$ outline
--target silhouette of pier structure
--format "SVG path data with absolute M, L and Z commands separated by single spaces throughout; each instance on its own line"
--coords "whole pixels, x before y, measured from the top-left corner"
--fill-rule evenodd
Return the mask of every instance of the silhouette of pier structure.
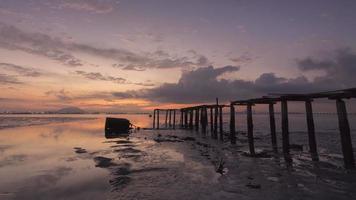
M 271 94 L 258 98 L 252 99 L 231 101 L 229 105 L 220 105 L 217 100 L 216 104 L 204 105 L 200 105 L 178 109 L 154 109 L 153 126 L 154 129 L 159 129 L 159 111 L 166 111 L 165 128 L 176 128 L 176 111 L 180 111 L 180 115 L 179 128 L 199 131 L 199 129 L 205 134 L 210 121 L 210 128 L 213 139 L 223 139 L 224 135 L 223 124 L 223 108 L 230 108 L 230 122 L 229 139 L 232 144 L 236 144 L 237 133 L 236 129 L 235 120 L 236 114 L 235 109 L 238 105 L 246 107 L 247 138 L 248 138 L 249 152 L 252 157 L 256 155 L 254 143 L 253 107 L 257 104 L 263 104 L 268 105 L 269 120 L 270 128 L 271 145 L 274 152 L 278 152 L 277 136 L 276 129 L 275 115 L 274 108 L 276 103 L 280 103 L 281 109 L 281 121 L 282 151 L 286 162 L 292 162 L 290 151 L 289 124 L 288 111 L 288 102 L 304 102 L 306 115 L 309 150 L 313 161 L 318 161 L 319 159 L 315 134 L 315 130 L 312 105 L 313 100 L 322 98 L 335 101 L 337 113 L 339 130 L 341 141 L 341 146 L 345 168 L 350 169 L 355 169 L 355 163 L 347 111 L 345 103 L 345 99 L 356 98 L 356 88 L 315 93 L 297 94 L 290 94 L 286 93 L 278 94 Z M 171 114 L 173 111 L 173 123 L 171 120 Z M 169 122 L 167 120 L 169 115 Z

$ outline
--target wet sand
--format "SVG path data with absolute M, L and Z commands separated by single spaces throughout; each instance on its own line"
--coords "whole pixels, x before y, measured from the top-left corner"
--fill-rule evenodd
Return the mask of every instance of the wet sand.
M 321 162 L 312 162 L 307 149 L 296 148 L 292 149 L 293 159 L 293 166 L 287 166 L 284 162 L 282 155 L 272 153 L 268 138 L 260 135 L 256 140 L 257 151 L 262 152 L 258 158 L 253 158 L 247 155 L 246 135 L 241 133 L 238 137 L 238 145 L 232 146 L 226 141 L 216 141 L 205 135 L 193 131 L 175 130 L 142 130 L 134 133 L 127 137 L 106 139 L 103 132 L 104 117 L 90 120 L 78 120 L 69 122 L 21 127 L 0 130 L 0 199 L 185 199 L 353 199 L 356 195 L 354 189 L 356 185 L 356 174 L 343 169 L 340 154 L 320 153 Z M 150 119 L 146 119 L 146 127 Z

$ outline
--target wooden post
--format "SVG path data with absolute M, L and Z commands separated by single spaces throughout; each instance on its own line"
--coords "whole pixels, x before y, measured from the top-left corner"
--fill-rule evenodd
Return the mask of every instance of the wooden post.
M 171 115 L 172 112 L 171 111 L 173 110 L 169 109 L 169 127 L 173 126 L 172 125 L 171 120 L 172 120 Z
M 283 149 L 284 157 L 287 162 L 291 162 L 293 160 L 290 158 L 289 147 L 289 130 L 288 113 L 288 109 L 287 100 L 282 100 L 281 102 L 281 106 L 282 124 L 282 141 L 283 141 L 282 145 Z
M 213 132 L 213 109 L 214 108 L 210 107 L 210 130 L 212 134 Z
M 198 131 L 199 129 L 199 108 L 196 108 L 195 111 L 195 130 Z
M 253 104 L 249 103 L 247 105 L 247 123 L 248 127 L 247 125 L 248 131 L 248 138 L 250 154 L 253 156 L 255 155 L 254 143 L 253 128 L 252 110 L 252 105 Z
M 168 110 L 166 110 L 165 123 L 165 128 L 169 127 L 168 126 Z
M 155 129 L 155 122 L 156 124 L 155 120 L 156 114 L 156 109 L 154 109 L 153 114 L 152 125 L 152 129 Z
M 193 129 L 193 110 L 191 109 L 189 110 L 190 114 L 189 125 L 189 129 Z
M 201 118 L 202 124 L 202 131 L 205 135 L 206 133 L 206 131 L 208 119 L 207 114 L 208 116 L 207 110 L 208 109 L 204 106 L 201 112 L 202 116 L 201 115 L 202 120 Z
M 222 116 L 223 112 L 222 114 L 223 110 L 221 105 L 219 108 L 219 126 L 220 140 L 223 140 L 223 114 Z
M 342 99 L 337 99 L 336 102 L 337 111 L 338 117 L 340 134 L 341 138 L 341 143 L 344 160 L 344 162 L 345 168 L 349 169 L 353 169 L 356 167 L 355 166 L 352 143 L 350 134 L 350 130 L 347 113 L 345 103 Z
M 183 110 L 180 110 L 180 128 L 183 128 Z
M 161 110 L 157 109 L 157 129 L 161 128 L 160 127 L 160 123 L 159 125 L 160 121 L 159 123 L 160 116 L 159 118 L 159 111 Z
M 277 140 L 276 133 L 275 119 L 274 112 L 274 103 L 269 103 L 269 111 L 270 125 L 271 139 L 272 143 L 272 147 L 275 152 L 278 152 Z
M 312 105 L 311 100 L 307 100 L 306 102 L 305 100 L 306 116 L 307 122 L 308 132 L 309 148 L 311 155 L 313 161 L 317 161 L 319 160 L 317 150 L 317 146 L 315 134 L 315 130 L 313 116 Z
M 173 113 L 173 129 L 175 129 L 176 123 L 176 111 L 174 108 Z
M 235 110 L 234 105 L 232 102 L 230 105 L 230 140 L 231 144 L 236 144 L 236 139 L 235 124 Z
M 188 110 L 184 110 L 184 128 L 188 128 Z
M 214 113 L 214 125 L 213 138 L 216 139 L 217 139 L 217 133 L 218 119 L 218 106 L 215 106 Z

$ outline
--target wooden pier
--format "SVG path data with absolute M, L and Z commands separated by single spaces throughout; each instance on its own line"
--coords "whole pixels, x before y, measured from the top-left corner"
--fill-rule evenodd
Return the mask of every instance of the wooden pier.
M 314 162 L 319 160 L 315 130 L 312 105 L 313 100 L 323 98 L 335 101 L 336 106 L 341 143 L 341 148 L 343 155 L 345 168 L 350 169 L 355 169 L 355 164 L 349 123 L 345 103 L 345 99 L 356 98 L 356 88 L 349 89 L 316 93 L 296 94 L 271 94 L 258 98 L 252 99 L 231 101 L 229 105 L 220 104 L 216 100 L 216 104 L 204 105 L 200 105 L 178 109 L 155 109 L 153 117 L 153 129 L 160 129 L 159 117 L 160 111 L 166 112 L 165 123 L 165 128 L 176 129 L 176 111 L 180 111 L 180 128 L 197 131 L 201 130 L 205 135 L 210 129 L 211 138 L 224 140 L 223 111 L 224 108 L 229 108 L 230 118 L 230 122 L 229 139 L 232 144 L 236 144 L 237 133 L 235 121 L 236 115 L 235 108 L 238 106 L 246 107 L 246 114 L 247 132 L 249 151 L 251 156 L 255 156 L 253 113 L 253 107 L 257 104 L 263 104 L 268 105 L 271 143 L 272 150 L 278 154 L 278 147 L 274 107 L 278 102 L 281 107 L 281 124 L 282 152 L 286 162 L 292 162 L 290 151 L 289 122 L 288 113 L 288 103 L 293 101 L 304 102 L 306 115 L 309 151 Z M 173 122 L 171 116 L 173 112 Z M 210 128 L 208 127 L 210 121 Z

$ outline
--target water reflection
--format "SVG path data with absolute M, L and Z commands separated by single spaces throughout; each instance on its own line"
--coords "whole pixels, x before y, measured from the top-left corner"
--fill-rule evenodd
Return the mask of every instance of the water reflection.
M 320 162 L 312 162 L 307 148 L 298 145 L 305 144 L 298 136 L 306 133 L 291 134 L 296 144 L 292 150 L 293 158 L 293 164 L 291 168 L 286 168 L 284 160 L 278 160 L 282 156 L 273 152 L 270 146 L 270 139 L 266 131 L 260 130 L 256 136 L 256 151 L 261 153 L 260 158 L 253 158 L 243 155 L 248 150 L 246 135 L 242 134 L 238 135 L 239 144 L 231 147 L 228 142 L 216 141 L 207 136 L 198 135 L 194 132 L 163 130 L 159 132 L 148 130 L 113 138 L 107 138 L 103 130 L 105 122 L 105 116 L 97 117 L 36 126 L 27 126 L 0 130 L 0 199 L 182 199 L 238 199 L 259 199 L 266 196 L 276 199 L 290 198 L 296 193 L 295 198 L 307 198 L 322 199 L 323 193 L 332 192 L 330 196 L 341 199 L 346 199 L 355 194 L 354 190 L 356 179 L 354 174 L 347 174 L 334 162 L 342 164 L 340 153 L 331 154 L 328 149 L 320 152 Z M 144 115 L 130 116 L 116 116 L 129 118 L 132 123 L 145 127 L 150 125 L 150 119 Z M 222 169 L 224 173 L 219 174 L 217 169 Z M 259 188 L 251 188 L 245 185 L 255 186 Z M 332 137 L 323 134 L 324 138 Z

